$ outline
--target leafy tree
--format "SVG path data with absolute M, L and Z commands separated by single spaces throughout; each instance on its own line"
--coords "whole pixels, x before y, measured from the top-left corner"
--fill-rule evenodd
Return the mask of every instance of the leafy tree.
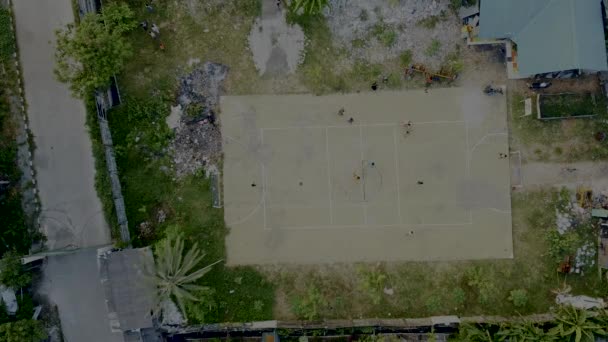
M 556 326 L 549 331 L 551 335 L 560 337 L 562 341 L 573 341 L 577 342 L 584 341 L 594 341 L 594 336 L 599 335 L 603 336 L 608 335 L 608 333 L 602 324 L 597 322 L 592 316 L 589 311 L 584 310 L 580 310 L 568 305 L 564 306 L 561 306 L 556 316 Z
M 0 300 L 0 324 L 2 324 L 6 323 L 10 321 L 10 318 L 6 309 L 6 307 L 4 302 L 1 297 Z
M 39 321 L 28 319 L 4 324 L 0 325 L 0 342 L 39 342 L 47 337 L 44 329 L 42 325 Z
M 510 291 L 510 295 L 508 299 L 508 300 L 512 302 L 515 307 L 522 307 L 526 305 L 528 301 L 527 292 L 525 289 L 516 289 L 518 290 L 514 290 Z
M 183 315 L 186 319 L 187 313 L 185 306 L 186 301 L 199 301 L 202 299 L 194 295 L 193 293 L 210 290 L 208 287 L 193 284 L 211 270 L 212 266 L 219 262 L 199 268 L 199 266 L 205 254 L 200 251 L 196 243 L 184 254 L 184 241 L 182 235 L 174 237 L 168 237 L 160 241 L 155 251 L 156 257 L 156 268 L 154 278 L 158 291 L 158 298 L 160 301 L 170 299 L 175 299 Z
M 290 6 L 289 10 L 293 13 L 302 13 L 306 15 L 315 15 L 320 14 L 323 9 L 328 5 L 328 0 L 292 0 Z
M 3 257 L 0 261 L 0 283 L 15 290 L 28 285 L 32 281 L 31 274 L 25 271 L 22 264 L 20 255 L 13 251 L 8 251 Z
M 56 63 L 55 74 L 61 82 L 69 82 L 75 95 L 81 97 L 88 91 L 109 85 L 110 79 L 113 75 L 121 71 L 127 59 L 132 56 L 132 47 L 124 35 L 137 26 L 133 13 L 126 3 L 110 3 L 104 7 L 101 14 L 92 13 L 86 14 L 77 26 L 70 24 L 64 29 L 56 32 L 57 38 Z

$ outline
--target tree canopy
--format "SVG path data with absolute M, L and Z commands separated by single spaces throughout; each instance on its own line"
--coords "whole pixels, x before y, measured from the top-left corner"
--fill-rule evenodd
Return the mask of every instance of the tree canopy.
M 0 326 L 0 342 L 38 342 L 47 337 L 47 336 L 41 323 L 35 320 L 28 319 L 2 324 Z
M 0 261 L 0 283 L 8 287 L 12 288 L 16 290 L 20 288 L 28 285 L 32 280 L 31 275 L 24 270 L 21 261 L 21 257 L 15 252 L 9 250 L 3 257 Z
M 75 95 L 81 97 L 88 91 L 109 85 L 111 77 L 122 70 L 127 59 L 132 56 L 132 47 L 125 35 L 137 26 L 134 14 L 126 3 L 110 3 L 103 8 L 101 14 L 91 13 L 85 15 L 77 26 L 70 24 L 64 29 L 56 32 L 57 38 L 56 63 L 55 73 L 59 80 L 70 84 Z

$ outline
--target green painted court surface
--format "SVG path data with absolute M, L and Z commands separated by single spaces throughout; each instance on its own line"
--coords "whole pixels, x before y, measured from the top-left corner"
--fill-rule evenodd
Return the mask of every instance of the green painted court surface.
M 421 90 L 323 96 L 299 95 L 226 96 L 221 98 L 221 113 L 224 157 L 223 174 L 225 219 L 230 231 L 227 242 L 228 264 L 301 263 L 512 258 L 509 158 L 501 158 L 501 154 L 508 154 L 505 96 L 485 96 L 478 88 L 445 88 L 425 92 Z

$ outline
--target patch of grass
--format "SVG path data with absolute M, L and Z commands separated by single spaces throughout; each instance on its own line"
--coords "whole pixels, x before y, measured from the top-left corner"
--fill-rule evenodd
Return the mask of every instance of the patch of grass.
M 351 41 L 351 44 L 353 48 L 364 48 L 366 45 L 366 40 L 362 38 L 356 38 Z
M 397 38 L 397 34 L 393 26 L 387 24 L 382 21 L 380 21 L 372 27 L 371 32 L 372 36 L 374 37 L 386 47 L 392 47 L 396 42 Z
M 441 49 L 441 44 L 437 39 L 433 39 L 429 44 L 425 50 L 425 55 L 429 57 L 435 56 L 439 51 L 440 47 Z
M 439 15 L 433 15 L 422 19 L 417 22 L 417 25 L 423 27 L 427 29 L 434 29 L 437 25 L 439 22 L 444 21 L 448 19 L 448 15 L 446 11 L 441 11 Z
M 410 50 L 406 50 L 400 54 L 399 57 L 400 66 L 404 68 L 409 68 L 412 63 L 412 51 Z
M 540 102 L 541 118 L 564 118 L 580 116 L 602 115 L 606 117 L 606 98 L 601 94 L 594 94 L 587 93 L 583 94 L 543 94 L 540 98 Z
M 566 120 L 538 120 L 536 114 L 536 96 L 531 96 L 533 114 L 528 116 L 524 116 L 524 103 L 526 96 L 520 92 L 509 95 L 510 126 L 512 135 L 523 147 L 530 150 L 529 156 L 534 160 L 543 160 L 559 162 L 573 162 L 578 161 L 608 159 L 608 147 L 605 142 L 597 142 L 593 135 L 598 132 L 608 132 L 607 115 L 603 113 L 591 118 L 586 118 Z
M 549 255 L 550 242 L 547 238 L 548 233 L 555 230 L 556 219 L 555 210 L 564 205 L 563 194 L 553 189 L 514 193 L 512 206 L 513 220 L 514 260 L 499 260 L 436 262 L 410 262 L 379 265 L 337 266 L 298 268 L 276 280 L 278 291 L 296 296 L 304 296 L 306 290 L 299 285 L 307 279 L 319 289 L 320 295 L 329 304 L 319 308 L 318 318 L 388 317 L 418 317 L 422 315 L 501 315 L 505 316 L 547 312 L 554 303 L 554 296 L 551 291 L 562 286 L 564 281 L 573 287 L 573 293 L 604 296 L 608 289 L 593 271 L 583 276 L 572 274 L 566 276 L 556 273 L 557 261 Z M 369 275 L 380 270 L 385 277 L 385 286 L 370 286 L 374 289 L 386 286 L 394 290 L 392 295 L 381 294 L 380 305 L 374 305 L 363 283 L 377 284 Z M 522 306 L 520 299 L 511 292 L 518 294 L 524 290 L 527 294 L 526 304 Z M 278 311 L 276 319 L 291 317 L 291 313 Z M 333 307 L 332 303 L 335 297 L 341 297 L 340 308 Z
M 9 61 L 15 51 L 15 47 L 12 30 L 11 24 L 10 20 L 11 16 L 8 10 L 2 6 L 0 6 L 0 63 L 5 63 Z

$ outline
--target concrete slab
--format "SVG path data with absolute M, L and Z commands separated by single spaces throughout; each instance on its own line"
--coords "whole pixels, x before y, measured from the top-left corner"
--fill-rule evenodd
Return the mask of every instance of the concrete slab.
M 327 96 L 297 95 L 275 96 L 228 96 L 221 99 L 224 164 L 224 196 L 225 218 L 230 230 L 227 242 L 228 264 L 298 263 L 512 258 L 509 158 L 500 157 L 508 154 L 505 97 L 483 95 L 479 88 L 450 88 L 421 91 L 365 93 Z
M 67 85 L 57 82 L 53 73 L 55 58 L 55 31 L 73 21 L 72 2 L 68 0 L 19 0 L 13 2 L 17 32 L 17 37 L 22 65 L 29 122 L 34 138 L 36 149 L 33 159 L 42 209 L 41 216 L 41 224 L 47 238 L 47 247 L 52 250 L 72 246 L 82 247 L 103 245 L 110 242 L 110 233 L 103 216 L 101 204 L 94 188 L 95 171 L 90 139 L 85 124 L 86 115 L 83 102 L 72 97 Z
M 57 305 L 65 339 L 68 342 L 86 341 L 91 342 L 113 342 L 123 341 L 122 332 L 116 333 L 111 332 L 104 292 L 100 281 L 96 248 L 91 248 L 72 254 L 57 256 L 49 256 L 43 271 L 43 281 L 40 287 L 40 293 L 47 296 L 51 302 Z

